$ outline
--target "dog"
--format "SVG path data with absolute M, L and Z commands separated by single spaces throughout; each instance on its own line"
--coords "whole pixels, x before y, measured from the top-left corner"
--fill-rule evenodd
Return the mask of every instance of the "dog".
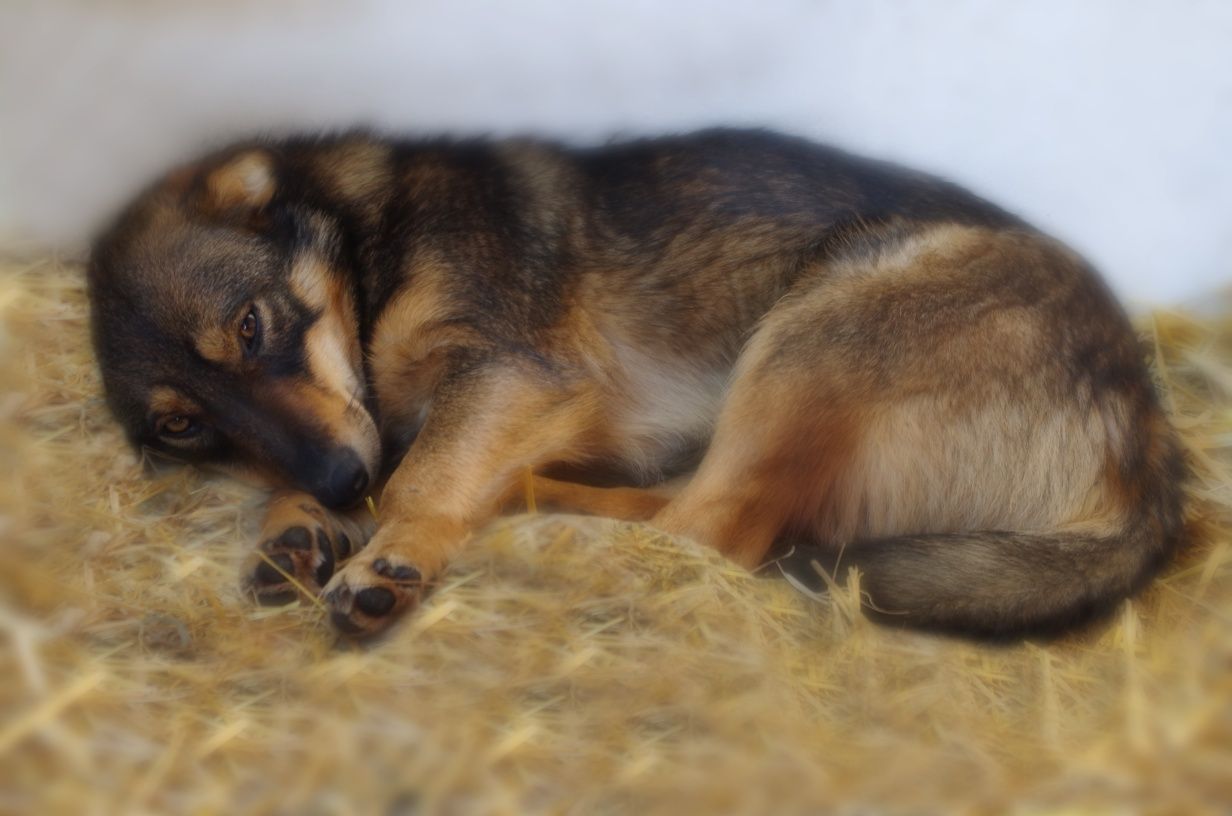
M 474 530 L 512 501 L 525 477 L 542 505 L 636 521 L 709 545 L 747 569 L 765 562 L 777 542 L 810 542 L 820 561 L 859 569 L 869 615 L 892 624 L 994 639 L 1058 633 L 1103 614 L 1144 585 L 1182 541 L 1184 462 L 1126 315 L 1096 273 L 1077 254 L 1002 209 L 942 179 L 767 131 L 716 130 L 581 149 L 533 140 L 398 140 L 362 132 L 239 143 L 170 172 L 136 198 L 95 243 L 88 274 L 94 342 L 110 407 L 134 444 L 180 461 L 217 464 L 258 474 L 274 487 L 251 571 L 253 592 L 268 604 L 319 591 L 339 632 L 374 635 L 420 601 Z M 362 500 L 379 493 L 379 527 Z

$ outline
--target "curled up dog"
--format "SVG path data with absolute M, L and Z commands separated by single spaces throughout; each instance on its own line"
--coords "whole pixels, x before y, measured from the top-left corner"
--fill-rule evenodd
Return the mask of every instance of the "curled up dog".
M 638 520 L 709 545 L 750 569 L 764 562 L 778 541 L 803 542 L 862 570 L 871 614 L 903 625 L 996 638 L 1056 632 L 1094 617 L 1144 585 L 1182 536 L 1181 458 L 1127 318 L 1096 274 L 1069 249 L 971 193 L 932 177 L 768 132 L 716 130 L 583 150 L 530 141 L 397 141 L 363 133 L 240 144 L 173 171 L 137 198 L 96 244 L 89 273 L 94 338 L 110 406 L 133 442 L 184 461 L 216 463 L 257 473 L 275 486 L 249 579 L 266 603 L 320 591 L 341 632 L 370 635 L 415 606 L 476 527 L 508 505 L 529 469 L 540 501 L 562 509 Z M 376 530 L 361 500 L 380 492 L 381 524 Z

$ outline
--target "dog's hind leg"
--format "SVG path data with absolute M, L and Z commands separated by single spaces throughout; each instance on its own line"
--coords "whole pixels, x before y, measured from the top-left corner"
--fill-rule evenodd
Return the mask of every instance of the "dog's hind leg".
M 791 322 L 790 316 L 781 317 L 772 312 L 750 341 L 739 361 L 708 451 L 692 480 L 651 522 L 663 530 L 708 544 L 747 568 L 758 567 L 777 538 L 786 531 L 807 526 L 839 484 L 862 434 L 861 389 L 840 367 L 822 359 L 806 369 L 801 361 L 783 355 L 785 339 L 780 327 Z
M 878 617 L 901 624 L 994 637 L 1055 632 L 1108 610 L 1146 580 L 1175 546 L 1182 532 L 1179 482 L 1184 468 L 1153 391 L 1132 330 L 1106 290 L 1072 255 L 1036 235 L 941 227 L 914 232 L 838 256 L 768 314 L 742 354 L 712 442 L 693 482 L 653 520 L 656 526 L 710 544 L 745 566 L 755 567 L 779 532 L 808 531 L 863 572 L 861 585 Z
M 514 483 L 500 501 L 500 512 L 535 509 L 544 511 L 579 513 L 628 521 L 648 521 L 665 506 L 679 488 L 673 484 L 668 483 L 649 488 L 619 487 L 599 487 L 554 479 L 539 475 L 533 475 L 528 485 L 524 480 Z

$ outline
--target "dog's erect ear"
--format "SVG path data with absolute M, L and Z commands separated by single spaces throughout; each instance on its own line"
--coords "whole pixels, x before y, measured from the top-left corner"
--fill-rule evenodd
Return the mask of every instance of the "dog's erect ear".
M 203 210 L 209 214 L 254 223 L 261 221 L 261 213 L 273 198 L 276 190 L 276 176 L 274 158 L 269 151 L 259 148 L 251 148 L 224 158 L 220 163 L 206 169 L 201 181 L 200 194 L 200 204 Z

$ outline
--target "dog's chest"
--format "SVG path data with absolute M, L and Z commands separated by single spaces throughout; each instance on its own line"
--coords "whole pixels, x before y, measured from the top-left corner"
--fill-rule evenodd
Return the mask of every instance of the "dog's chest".
M 372 387 L 378 409 L 382 435 L 387 438 L 414 437 L 427 419 L 434 392 L 444 372 L 447 352 L 451 346 L 447 331 L 436 321 L 421 312 L 394 308 L 390 319 L 381 318 L 366 351 Z

